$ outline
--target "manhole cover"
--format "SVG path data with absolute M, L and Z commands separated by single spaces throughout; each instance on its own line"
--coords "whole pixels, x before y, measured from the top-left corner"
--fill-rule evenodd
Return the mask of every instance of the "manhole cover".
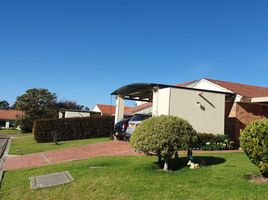
M 27 149 L 22 148 L 18 148 L 17 150 L 16 148 L 16 152 L 26 151 Z
M 32 177 L 28 178 L 30 179 L 30 188 L 33 189 L 37 189 L 41 188 L 50 187 L 67 183 L 71 182 L 74 180 L 70 173 L 67 171 L 63 172 L 61 172 L 49 174 L 37 176 Z
M 90 166 L 90 169 L 97 169 L 102 168 L 106 168 L 108 166 Z

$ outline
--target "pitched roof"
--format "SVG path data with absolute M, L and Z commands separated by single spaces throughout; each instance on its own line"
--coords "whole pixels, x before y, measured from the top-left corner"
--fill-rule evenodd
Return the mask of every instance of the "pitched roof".
M 152 103 L 148 102 L 146 103 L 144 103 L 138 106 L 132 108 L 128 110 L 129 114 L 131 114 L 142 110 L 152 106 Z
M 109 115 L 111 115 L 115 114 L 115 112 L 116 106 L 105 104 L 97 104 L 98 108 L 100 109 L 101 113 Z M 124 112 L 126 113 L 130 112 L 128 111 L 134 107 L 129 107 L 125 106 L 124 108 Z
M 245 84 L 238 83 L 223 81 L 219 80 L 207 79 L 209 78 L 204 78 L 204 79 L 213 83 L 229 90 L 242 96 L 247 97 L 261 97 L 268 96 L 268 87 L 256 86 Z
M 3 120 L 15 120 L 22 116 L 24 114 L 23 111 L 17 110 L 0 110 L 0 119 Z
M 194 83 L 198 81 L 199 80 L 193 80 L 195 81 L 185 82 L 174 85 L 176 86 L 185 87 Z

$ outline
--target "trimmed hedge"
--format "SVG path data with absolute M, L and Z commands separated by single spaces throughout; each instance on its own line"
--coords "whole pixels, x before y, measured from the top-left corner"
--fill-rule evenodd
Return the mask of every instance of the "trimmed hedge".
M 91 138 L 104 137 L 108 137 L 113 133 L 114 127 L 114 117 L 110 116 L 92 116 L 90 117 L 73 118 L 55 119 L 44 119 L 36 120 L 33 127 L 33 132 L 35 140 L 40 143 L 45 142 L 60 141 L 71 140 Z

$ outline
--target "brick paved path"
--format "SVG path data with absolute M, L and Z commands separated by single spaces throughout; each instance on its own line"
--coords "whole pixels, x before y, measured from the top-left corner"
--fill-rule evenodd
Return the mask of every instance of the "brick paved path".
M 42 166 L 47 165 L 59 163 L 68 161 L 77 160 L 100 156 L 110 156 L 115 155 L 119 156 L 132 155 L 139 155 L 134 152 L 128 142 L 120 141 L 108 141 L 104 142 L 76 147 L 74 147 L 37 153 L 30 154 L 26 155 L 13 156 L 13 155 L 7 157 L 3 166 L 4 170 L 8 170 L 38 166 Z
M 108 141 L 104 142 L 76 147 L 74 147 L 37 153 L 29 154 L 28 155 L 12 156 L 12 155 L 7 157 L 3 166 L 4 170 L 9 170 L 47 165 L 59 163 L 68 161 L 77 160 L 100 156 L 120 156 L 135 155 L 139 155 L 133 151 L 133 149 L 128 142 L 120 141 Z M 232 151 L 194 151 L 194 154 L 205 153 L 214 153 L 235 152 L 239 152 L 239 150 Z M 180 153 L 185 153 L 184 151 Z

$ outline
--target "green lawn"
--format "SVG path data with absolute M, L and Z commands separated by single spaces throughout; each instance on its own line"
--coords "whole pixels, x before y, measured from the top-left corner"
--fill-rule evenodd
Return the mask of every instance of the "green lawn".
M 18 137 L 12 138 L 11 143 L 9 154 L 14 155 L 21 155 L 39 152 L 47 151 L 51 150 L 60 149 L 68 147 L 72 147 L 77 146 L 89 144 L 106 141 L 110 140 L 111 139 L 107 137 L 103 138 L 96 138 L 79 140 L 65 141 L 59 142 L 58 146 L 54 143 L 37 143 L 34 139 L 32 134 L 24 137 Z
M 22 132 L 20 130 L 16 130 L 6 129 L 8 130 L 2 129 L 4 130 L 0 130 L 0 135 L 3 134 L 19 134 Z
M 5 173 L 0 193 L 0 199 L 12 200 L 15 199 L 19 200 L 23 199 L 32 200 L 38 199 L 42 200 L 53 199 L 69 200 L 100 199 L 159 199 L 163 200 L 170 199 L 192 199 L 201 200 L 230 199 L 234 200 L 239 199 L 244 200 L 267 199 L 268 193 L 268 185 L 263 185 L 251 183 L 246 179 L 245 174 L 250 173 L 258 173 L 257 168 L 249 162 L 246 156 L 242 153 L 230 153 L 226 154 L 219 154 L 203 155 L 199 157 L 206 160 L 208 165 L 199 169 L 191 170 L 182 166 L 182 161 L 181 162 L 178 170 L 165 173 L 156 169 L 153 163 L 156 159 L 155 157 L 146 157 L 140 156 L 134 157 L 103 157 L 90 159 L 81 161 L 77 161 L 56 165 L 37 168 L 17 170 Z M 66 185 L 31 191 L 30 189 L 28 177 L 35 175 L 41 175 L 47 173 L 59 172 L 68 170 L 76 180 Z M 91 169 L 90 166 L 105 166 L 107 167 L 96 169 Z M 184 162 L 187 160 L 182 158 Z

